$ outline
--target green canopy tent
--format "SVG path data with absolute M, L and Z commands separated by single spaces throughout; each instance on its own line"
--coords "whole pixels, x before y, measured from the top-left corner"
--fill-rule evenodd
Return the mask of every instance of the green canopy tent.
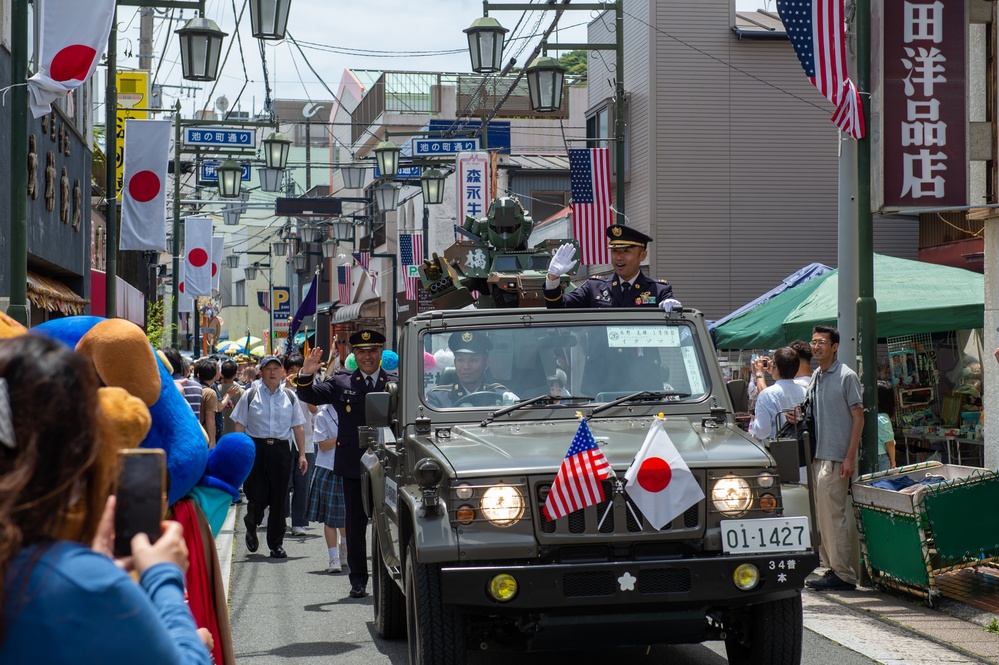
M 977 328 L 983 327 L 984 313 L 984 276 L 967 270 L 874 254 L 875 297 L 877 301 L 877 333 L 879 338 Z M 812 327 L 821 324 L 836 325 L 838 308 L 838 269 L 786 291 L 716 328 L 714 345 L 719 349 L 767 349 L 780 347 L 796 339 L 810 339 Z

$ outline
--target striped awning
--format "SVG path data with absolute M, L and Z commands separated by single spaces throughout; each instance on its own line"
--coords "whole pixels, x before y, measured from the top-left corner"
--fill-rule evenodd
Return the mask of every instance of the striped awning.
M 27 298 L 34 305 L 53 312 L 57 311 L 69 315 L 83 315 L 91 301 L 81 297 L 64 284 L 55 279 L 28 272 L 27 277 Z

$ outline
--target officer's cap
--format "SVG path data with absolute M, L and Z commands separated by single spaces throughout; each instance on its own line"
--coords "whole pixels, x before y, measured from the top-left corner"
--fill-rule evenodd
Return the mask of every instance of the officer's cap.
M 383 334 L 375 330 L 365 329 L 354 333 L 349 337 L 348 342 L 352 348 L 359 348 L 380 347 L 384 346 L 386 339 Z
M 484 333 L 480 332 L 463 331 L 454 333 L 450 336 L 448 344 L 450 350 L 454 353 L 464 353 L 485 354 L 494 347 L 492 343 Z
M 635 246 L 643 248 L 654 239 L 632 227 L 618 224 L 610 225 L 606 230 L 606 234 L 609 239 L 609 248 L 615 248 Z

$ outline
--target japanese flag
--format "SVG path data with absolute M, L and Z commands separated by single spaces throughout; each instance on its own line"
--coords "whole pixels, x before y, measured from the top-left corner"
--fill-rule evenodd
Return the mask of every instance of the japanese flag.
M 654 528 L 658 530 L 704 498 L 704 493 L 663 427 L 663 420 L 656 417 L 641 448 L 625 475 L 625 490 Z
M 212 282 L 212 289 L 215 291 L 220 291 L 220 284 L 221 268 L 224 257 L 224 236 L 212 236 L 211 270 Z
M 213 224 L 210 218 L 191 217 L 185 221 L 185 265 L 183 285 L 185 295 L 192 297 L 211 296 L 212 278 L 212 240 Z
M 186 294 L 186 287 L 185 283 L 182 279 L 178 286 L 178 296 L 177 309 L 178 313 L 193 312 L 193 299 L 190 295 Z M 180 265 L 180 271 L 181 275 L 184 275 L 186 271 L 186 262 L 181 258 Z
M 51 103 L 80 86 L 95 70 L 106 49 L 116 6 L 115 0 L 36 0 L 36 10 L 40 16 L 39 65 L 37 73 L 28 80 L 31 111 L 36 119 L 52 111 Z
M 125 126 L 122 207 L 122 213 L 119 250 L 148 250 L 165 251 L 167 246 L 166 231 L 166 188 L 172 120 L 147 120 L 127 119 Z

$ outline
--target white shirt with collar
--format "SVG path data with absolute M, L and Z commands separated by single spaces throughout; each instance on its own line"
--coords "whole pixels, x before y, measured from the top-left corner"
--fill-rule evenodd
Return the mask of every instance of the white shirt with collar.
M 272 393 L 261 380 L 256 380 L 247 390 L 248 395 L 252 390 L 252 399 L 246 399 L 246 394 L 236 405 L 231 416 L 233 421 L 244 426 L 247 435 L 253 438 L 271 438 L 288 440 L 290 448 L 294 446 L 292 427 L 306 424 L 298 399 L 291 390 L 279 387 Z

